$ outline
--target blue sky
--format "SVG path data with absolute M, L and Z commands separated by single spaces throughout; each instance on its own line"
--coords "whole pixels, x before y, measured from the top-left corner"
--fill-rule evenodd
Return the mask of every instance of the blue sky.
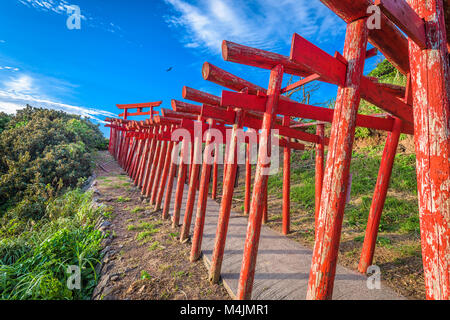
M 170 99 L 181 99 L 181 88 L 185 85 L 219 95 L 223 88 L 202 79 L 200 66 L 207 61 L 259 85 L 267 87 L 269 71 L 222 61 L 220 49 L 221 41 L 225 39 L 250 46 L 289 55 L 291 37 L 295 31 L 331 54 L 337 50 L 342 52 L 345 33 L 345 24 L 318 0 L 200 0 L 196 1 L 170 0 L 1 0 L 0 5 L 0 111 L 11 113 L 28 103 L 33 106 L 53 108 L 90 117 L 101 123 L 104 118 L 119 113 L 115 104 L 145 102 L 163 100 L 163 107 L 170 108 Z M 80 6 L 82 18 L 80 30 L 68 30 L 66 22 L 69 16 L 67 8 L 70 4 Z M 326 102 L 336 96 L 336 87 L 322 84 L 320 90 L 314 94 L 312 103 Z M 379 59 L 371 58 L 365 68 L 370 70 Z M 102 129 L 107 136 L 108 130 Z

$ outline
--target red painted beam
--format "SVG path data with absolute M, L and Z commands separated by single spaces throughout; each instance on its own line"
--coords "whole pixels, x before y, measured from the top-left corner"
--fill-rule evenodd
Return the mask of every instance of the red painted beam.
M 237 91 L 241 91 L 244 89 L 248 89 L 248 93 L 255 94 L 259 91 L 264 92 L 266 91 L 266 89 L 240 78 L 211 64 L 205 61 L 202 68 L 202 74 L 204 79 L 233 90 Z
M 271 69 L 279 64 L 284 65 L 286 73 L 296 75 L 303 77 L 308 76 L 314 73 L 310 69 L 303 65 L 300 65 L 292 61 L 290 61 L 288 57 L 271 52 L 253 48 L 245 46 L 224 40 L 222 43 L 222 55 L 224 60 L 227 61 L 240 63 L 266 69 Z
M 213 119 L 222 121 L 229 124 L 234 123 L 235 117 L 236 116 L 235 111 L 230 110 L 226 110 L 204 104 L 201 109 L 201 115 L 205 118 L 211 118 Z
M 232 90 L 249 94 L 252 94 L 264 97 L 266 94 L 266 89 L 256 85 L 232 74 L 213 65 L 207 62 L 205 62 L 203 66 L 202 72 L 204 79 L 225 87 Z M 246 114 L 251 114 L 257 117 L 262 117 L 262 115 L 251 111 L 246 111 Z M 280 98 L 289 101 L 294 101 L 283 96 Z M 278 118 L 275 120 L 279 123 L 282 123 L 282 118 Z M 290 124 L 296 124 L 297 122 L 292 120 Z
M 149 112 L 144 112 L 126 113 L 125 112 L 118 115 L 120 117 L 122 117 L 126 115 L 129 116 L 138 116 L 153 115 L 157 115 L 159 114 L 158 111 L 147 111 Z
M 338 60 L 297 34 L 294 34 L 292 39 L 290 60 L 296 62 L 301 65 L 310 67 L 316 74 L 320 75 L 320 79 L 323 81 L 342 86 L 344 84 L 347 65 Z
M 393 22 L 413 41 L 422 49 L 426 49 L 425 25 L 423 20 L 419 16 L 408 4 L 405 0 L 375 0 L 374 4 L 380 7 L 381 11 Z
M 280 99 L 279 105 L 277 111 L 281 115 L 328 122 L 330 123 L 333 121 L 334 109 L 312 106 L 303 104 L 289 100 Z M 222 106 L 230 106 L 258 112 L 262 112 L 264 104 L 267 98 L 241 93 L 227 91 L 223 91 L 222 96 Z M 364 115 L 357 115 L 357 126 L 386 131 L 391 131 L 394 123 L 394 119 L 389 119 Z M 402 132 L 405 133 L 412 134 L 413 130 L 411 126 L 405 126 Z M 410 118 L 412 115 L 410 114 L 406 117 Z
M 395 94 L 391 93 L 384 85 L 375 83 L 368 79 L 363 77 L 361 81 L 361 97 L 372 104 L 376 105 L 395 116 L 411 124 L 413 123 L 413 115 L 412 108 L 400 98 Z
M 202 106 L 196 105 L 189 103 L 184 102 L 172 99 L 174 100 L 171 101 L 171 105 L 174 111 L 179 112 L 186 113 L 190 113 L 196 115 L 201 114 L 201 112 Z
M 405 74 L 409 73 L 410 68 L 409 64 L 408 45 L 408 41 L 392 22 L 387 19 L 382 13 L 381 16 L 381 24 L 380 29 L 375 29 L 369 30 L 369 40 L 372 45 L 380 50 L 383 55 L 401 72 Z M 346 22 L 349 23 L 368 16 L 367 8 L 373 4 L 371 0 L 319 0 L 334 12 Z
M 177 112 L 172 110 L 166 109 L 161 109 L 161 112 L 164 117 L 175 118 L 182 119 L 197 120 L 198 117 L 196 115 L 188 113 Z
M 294 33 L 291 50 L 291 59 L 301 64 L 306 64 L 317 73 L 321 75 L 322 80 L 342 86 L 342 82 L 345 78 L 346 60 L 342 58 L 336 59 L 305 39 Z M 385 88 L 385 86 L 376 84 L 364 77 L 361 88 L 361 94 L 362 98 L 391 113 L 405 121 L 412 123 L 412 108 L 395 94 L 392 94 L 390 90 Z M 317 60 L 313 58 L 317 56 Z
M 158 101 L 156 102 L 141 103 L 129 104 L 116 104 L 117 108 L 126 110 L 129 109 L 146 108 L 153 107 L 157 107 L 161 105 L 162 103 L 162 101 Z
M 320 79 L 320 75 L 319 75 L 315 73 L 300 80 L 292 84 L 281 90 L 281 94 L 282 94 L 286 93 L 303 86 L 309 83 Z
M 182 95 L 183 99 L 194 101 L 204 104 L 215 105 L 220 105 L 220 97 L 198 90 L 188 87 L 184 86 L 182 91 Z

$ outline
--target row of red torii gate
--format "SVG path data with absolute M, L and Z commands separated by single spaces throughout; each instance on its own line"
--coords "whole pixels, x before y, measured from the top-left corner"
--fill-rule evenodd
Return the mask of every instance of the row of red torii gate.
M 272 130 L 277 130 L 279 145 L 284 149 L 283 166 L 283 234 L 289 234 L 290 150 L 304 150 L 304 142 L 316 145 L 315 210 L 316 225 L 314 246 L 307 295 L 307 299 L 331 299 L 332 295 L 348 182 L 355 126 L 388 131 L 368 220 L 358 271 L 365 273 L 372 262 L 379 225 L 400 133 L 414 135 L 417 164 L 418 197 L 426 294 L 428 299 L 450 299 L 449 271 L 450 249 L 450 189 L 449 47 L 447 32 L 450 28 L 450 0 L 376 0 L 380 22 L 379 28 L 370 28 L 368 22 L 374 3 L 370 0 L 320 0 L 347 23 L 344 52 L 331 56 L 297 34 L 293 35 L 290 57 L 226 41 L 222 43 L 223 60 L 270 70 L 270 80 L 267 88 L 258 86 L 206 62 L 202 69 L 203 78 L 231 90 L 224 90 L 221 97 L 187 87 L 183 88 L 182 97 L 200 104 L 172 100 L 172 110 L 153 111 L 163 102 L 117 105 L 123 112 L 115 119 L 106 119 L 111 131 L 109 150 L 157 210 L 161 209 L 164 219 L 171 217 L 174 228 L 180 226 L 180 211 L 185 182 L 188 176 L 188 192 L 180 238 L 182 242 L 192 239 L 191 262 L 200 258 L 207 199 L 211 187 L 213 200 L 217 193 L 219 143 L 207 129 L 232 130 L 231 139 L 226 142 L 223 188 L 213 256 L 210 269 L 210 280 L 215 283 L 219 281 L 237 169 L 237 132 L 244 127 L 256 130 L 258 151 L 255 177 L 251 182 L 250 139 L 247 144 L 244 212 L 249 216 L 237 298 L 251 299 L 261 226 L 267 219 L 267 175 L 263 172 L 268 166 Z M 302 104 L 287 98 L 284 94 L 313 81 L 323 81 L 338 86 L 335 108 L 331 109 Z M 378 49 L 407 79 L 407 86 L 386 85 L 363 75 L 365 60 L 377 54 Z M 387 114 L 369 115 L 357 114 L 361 98 L 385 110 Z M 194 122 L 202 128 L 201 138 L 173 139 L 172 132 L 181 128 L 193 132 Z M 214 154 L 214 161 L 193 161 L 188 165 L 185 155 L 198 156 L 203 148 L 205 158 Z M 300 76 L 302 80 L 282 88 L 283 74 Z M 197 190 L 198 196 L 193 234 L 190 233 Z M 127 117 L 149 115 L 146 121 L 132 121 Z M 330 138 L 325 137 L 323 126 L 331 122 Z M 182 156 L 179 162 L 171 161 L 179 147 Z M 328 147 L 327 160 L 324 168 L 324 147 Z M 367 51 L 368 41 L 376 48 Z M 168 212 L 172 200 L 174 204 L 173 212 Z M 307 129 L 315 125 L 316 134 Z M 306 123 L 295 119 L 313 120 Z

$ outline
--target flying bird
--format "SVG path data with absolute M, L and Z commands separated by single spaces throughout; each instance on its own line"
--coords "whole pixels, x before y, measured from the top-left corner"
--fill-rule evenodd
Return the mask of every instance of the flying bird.
M 171 71 L 173 68 L 174 67 L 170 67 L 165 71 L 167 72 Z

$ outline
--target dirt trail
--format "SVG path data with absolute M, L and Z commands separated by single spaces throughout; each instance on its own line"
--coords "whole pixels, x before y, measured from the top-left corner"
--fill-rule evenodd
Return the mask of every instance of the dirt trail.
M 208 271 L 201 260 L 195 263 L 189 262 L 189 244 L 180 244 L 179 239 L 179 230 L 172 229 L 169 221 L 161 221 L 161 212 L 154 212 L 152 208 L 141 201 L 141 194 L 128 177 L 107 152 L 101 152 L 98 157 L 96 173 L 97 177 L 93 187 L 97 189 L 98 201 L 109 207 L 111 213 L 110 222 L 103 225 L 110 231 L 110 237 L 105 240 L 104 258 L 102 262 L 99 283 L 93 294 L 93 299 L 104 300 L 122 299 L 133 300 L 152 299 L 172 299 L 181 300 L 185 299 L 220 300 L 231 299 L 222 285 L 211 285 L 207 279 Z

